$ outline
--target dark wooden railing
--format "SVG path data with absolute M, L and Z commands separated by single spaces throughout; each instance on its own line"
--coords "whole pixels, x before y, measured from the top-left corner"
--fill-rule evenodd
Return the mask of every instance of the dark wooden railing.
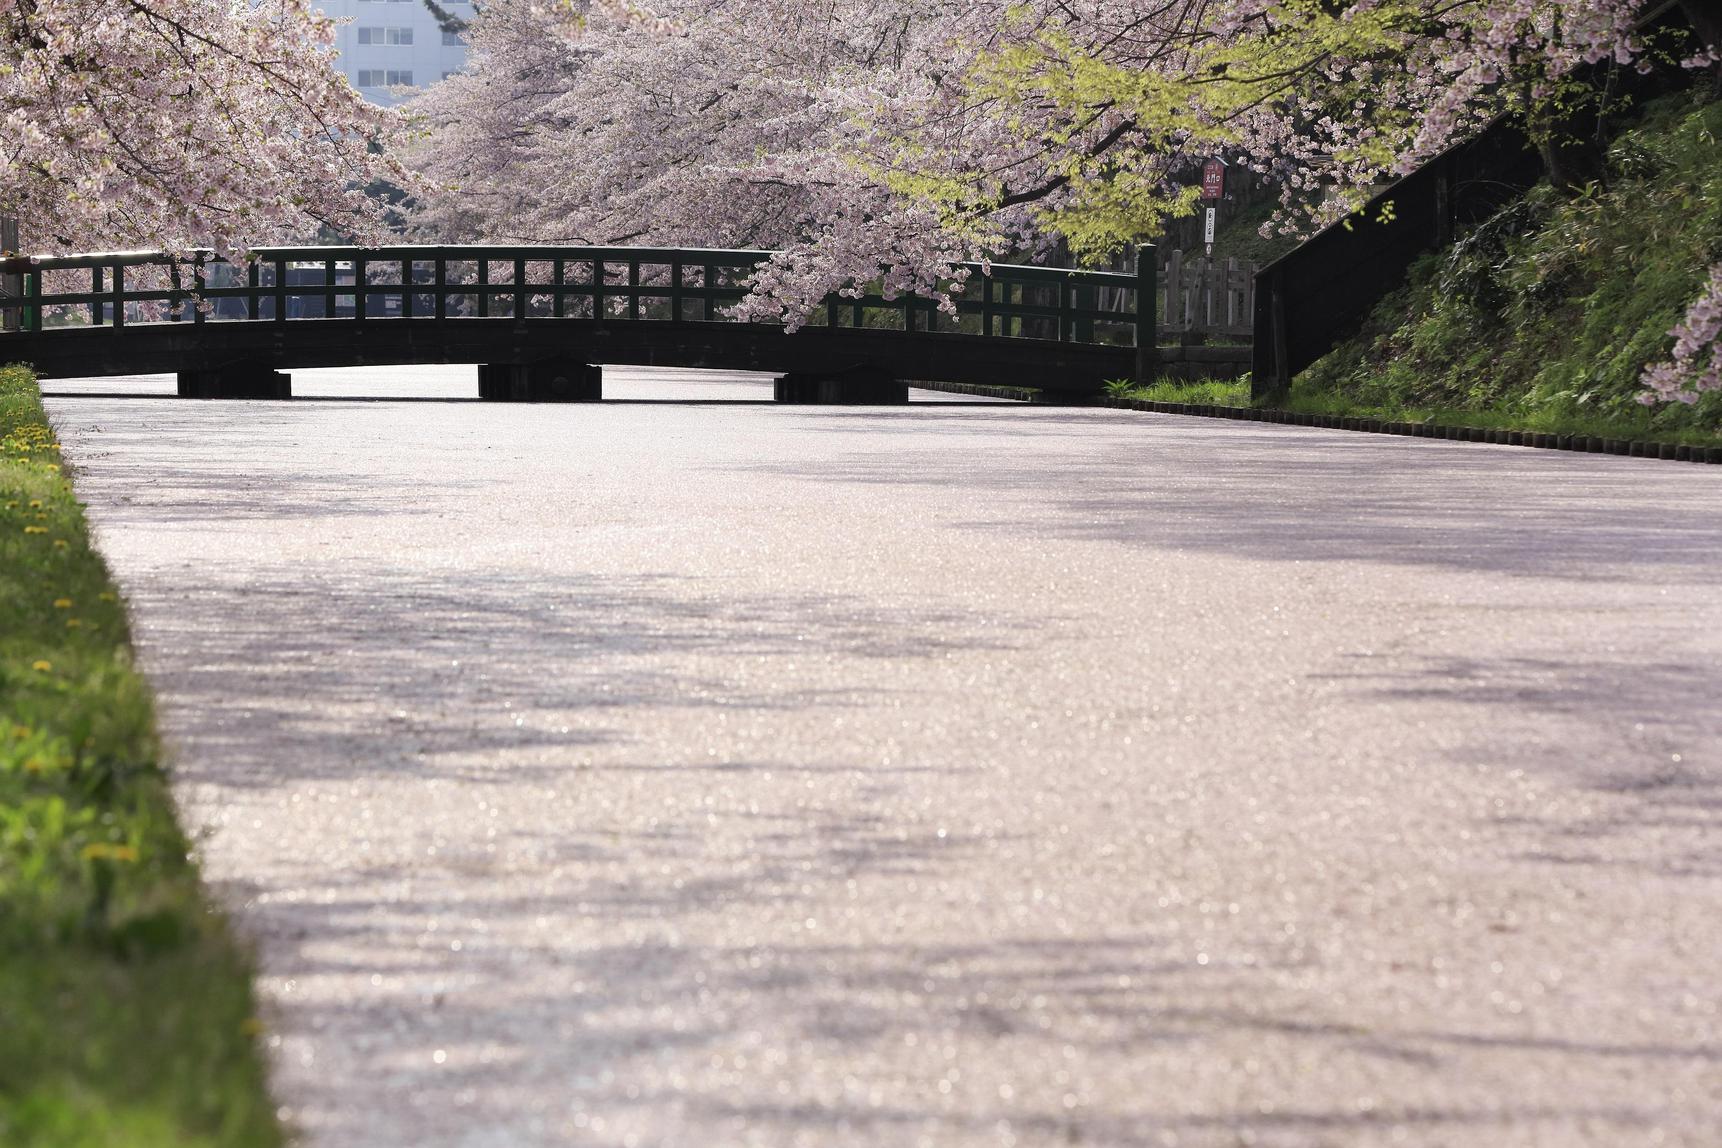
M 357 322 L 483 318 L 728 322 L 766 251 L 618 247 L 402 246 L 272 248 L 255 251 L 245 263 L 229 263 L 205 251 L 177 258 L 158 253 L 112 253 L 0 260 L 0 272 L 22 277 L 22 298 L 0 300 L 8 333 L 109 329 L 160 323 L 289 323 L 302 319 L 349 319 Z M 956 333 L 1068 343 L 1153 347 L 1155 339 L 1139 339 L 1143 307 L 1154 308 L 1155 260 L 1145 246 L 1139 274 L 999 264 L 970 266 L 967 287 L 953 298 L 955 313 L 942 312 L 934 299 L 907 295 L 890 298 L 871 290 L 828 296 L 807 325 Z

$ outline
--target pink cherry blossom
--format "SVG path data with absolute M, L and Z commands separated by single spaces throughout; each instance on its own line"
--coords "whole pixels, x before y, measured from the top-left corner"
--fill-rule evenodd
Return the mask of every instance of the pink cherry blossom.
M 322 226 L 344 235 L 376 235 L 381 214 L 362 188 L 376 178 L 404 179 L 403 169 L 375 151 L 395 131 L 395 116 L 366 103 L 332 66 L 334 24 L 300 0 L 231 3 L 226 0 L 0 0 L 0 214 L 20 219 L 23 249 L 34 252 L 147 247 L 179 251 L 200 246 L 232 251 L 274 240 L 314 240 Z

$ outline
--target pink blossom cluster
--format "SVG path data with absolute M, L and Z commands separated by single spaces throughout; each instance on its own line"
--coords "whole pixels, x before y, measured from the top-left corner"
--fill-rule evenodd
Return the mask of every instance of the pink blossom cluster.
M 1647 368 L 1641 378 L 1646 390 L 1638 397 L 1640 402 L 1650 405 L 1672 401 L 1691 404 L 1704 392 L 1722 390 L 1722 262 L 1710 267 L 1708 281 L 1683 318 L 1669 333 L 1675 340 L 1672 356 Z
M 392 135 L 396 117 L 365 102 L 332 66 L 334 24 L 300 0 L 274 0 L 262 5 L 215 0 L 0 0 L 0 214 L 20 219 L 23 249 L 38 252 L 120 247 L 245 249 L 265 242 L 312 240 L 323 226 L 347 235 L 377 234 L 381 212 L 361 189 L 377 177 L 404 181 L 404 170 L 372 147 Z
M 522 0 L 494 0 L 473 24 L 470 72 L 434 87 L 411 108 L 420 135 L 406 157 L 428 177 L 419 227 L 436 238 L 755 247 L 777 250 L 742 313 L 797 324 L 827 292 L 866 283 L 948 299 L 957 262 L 1067 250 L 1095 259 L 1159 233 L 1167 216 L 1194 208 L 1189 174 L 1217 154 L 1278 181 L 1285 208 L 1275 225 L 1301 231 L 1344 216 L 1388 179 L 1506 112 L 1527 110 L 1579 67 L 1609 60 L 1636 66 L 1642 48 L 1633 30 L 1647 0 L 1357 0 L 1343 7 L 1315 0 L 980 0 L 955 6 L 920 0 L 654 0 L 604 0 L 571 12 Z

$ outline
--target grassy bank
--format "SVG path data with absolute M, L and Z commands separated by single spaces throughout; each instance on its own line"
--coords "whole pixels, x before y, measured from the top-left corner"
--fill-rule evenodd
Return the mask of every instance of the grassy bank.
M 1638 123 L 1617 135 L 1608 149 L 1608 179 L 1572 199 L 1542 185 L 1460 239 L 1451 249 L 1427 256 L 1415 266 L 1406 286 L 1378 304 L 1361 333 L 1301 375 L 1292 389 L 1296 401 L 1395 412 L 1465 413 L 1535 430 L 1562 429 L 1665 441 L 1715 443 L 1722 434 L 1722 394 L 1712 393 L 1693 406 L 1672 404 L 1650 411 L 1636 402 L 1644 366 L 1667 357 L 1673 342 L 1669 332 L 1695 297 L 1710 264 L 1722 258 L 1722 171 L 1717 140 L 1722 134 L 1722 103 L 1682 95 L 1648 105 Z
M 1620 409 L 1574 409 L 1554 405 L 1536 408 L 1510 406 L 1423 406 L 1391 401 L 1366 402 L 1344 392 L 1294 388 L 1293 392 L 1271 407 L 1302 414 L 1371 418 L 1386 421 L 1466 426 L 1565 435 L 1582 435 L 1624 440 L 1722 447 L 1722 432 L 1683 416 L 1685 409 L 1667 412 L 1651 411 L 1634 403 Z M 1150 401 L 1228 407 L 1252 407 L 1249 379 L 1191 382 L 1168 380 L 1146 387 L 1121 386 L 1110 389 L 1114 396 Z
M 202 894 L 160 770 L 149 692 L 131 662 L 125 618 L 112 582 L 91 541 L 29 372 L 0 366 L 0 1142 L 12 1148 L 248 1148 L 282 1143 L 264 1085 L 247 961 Z
M 1464 236 L 1450 249 L 1428 255 L 1413 266 L 1406 285 L 1377 304 L 1359 334 L 1305 371 L 1277 407 L 1295 412 L 1711 446 L 1722 444 L 1722 393 L 1711 393 L 1692 405 L 1641 406 L 1636 400 L 1644 367 L 1668 356 L 1674 339 L 1668 333 L 1697 294 L 1708 267 L 1722 257 L 1722 173 L 1717 140 L 1722 134 L 1722 103 L 1684 94 L 1647 105 L 1635 124 L 1616 135 L 1608 151 L 1608 178 L 1582 195 L 1568 198 L 1543 185 Z M 1151 401 L 1250 406 L 1247 381 L 1183 384 L 1169 381 L 1147 388 L 1115 388 L 1114 395 Z

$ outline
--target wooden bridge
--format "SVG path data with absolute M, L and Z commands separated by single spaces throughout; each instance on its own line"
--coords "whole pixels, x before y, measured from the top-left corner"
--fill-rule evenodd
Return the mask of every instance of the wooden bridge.
M 30 362 L 44 378 L 177 372 L 180 394 L 195 397 L 287 397 L 291 368 L 422 363 L 478 363 L 480 398 L 499 400 L 588 400 L 601 398 L 601 366 L 610 363 L 780 372 L 776 396 L 787 401 L 906 402 L 908 381 L 949 381 L 1032 387 L 1078 400 L 1121 378 L 1150 379 L 1158 370 L 1154 249 L 1143 247 L 1136 273 L 970 264 L 968 283 L 949 314 L 930 299 L 868 292 L 828 297 L 808 323 L 793 333 L 776 324 L 734 321 L 728 314 L 769 252 L 625 247 L 397 246 L 258 249 L 245 263 L 228 263 L 207 252 L 180 259 L 157 253 L 112 253 L 0 260 L 0 273 L 22 281 L 0 304 L 0 361 Z

